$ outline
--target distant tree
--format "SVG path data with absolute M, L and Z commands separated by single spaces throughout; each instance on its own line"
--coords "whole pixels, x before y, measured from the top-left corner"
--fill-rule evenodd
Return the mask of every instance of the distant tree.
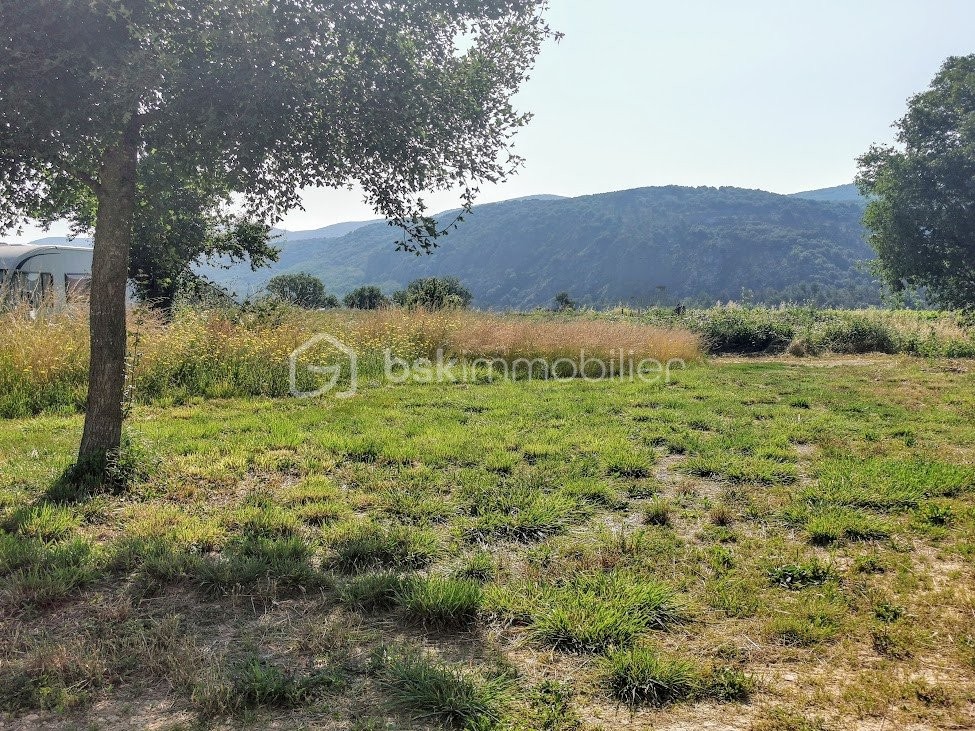
M 28 0 L 1 0 L 0 21 L 0 230 L 16 228 L 31 217 L 46 222 L 70 217 L 78 229 L 95 228 L 90 314 L 91 345 L 88 396 L 78 462 L 99 476 L 121 443 L 126 356 L 126 285 L 139 196 L 139 160 L 151 153 L 178 175 L 193 179 L 201 171 L 212 171 L 218 185 L 234 192 L 250 217 L 271 224 L 300 202 L 301 188 L 359 183 L 375 210 L 403 231 L 402 249 L 429 250 L 447 229 L 427 215 L 420 194 L 424 190 L 459 189 L 463 211 L 470 211 L 479 183 L 505 179 L 521 162 L 510 153 L 510 136 L 529 119 L 510 104 L 550 31 L 544 19 L 546 0 L 412 0 L 408 2 L 305 0 Z
M 930 299 L 946 307 L 975 309 L 975 55 L 947 59 L 927 90 L 909 99 L 907 114 L 895 123 L 899 147 L 873 146 L 859 160 L 858 188 L 869 199 L 864 218 L 871 244 L 878 254 L 878 272 L 897 291 L 923 288 Z
M 430 277 L 413 280 L 405 289 L 394 293 L 393 301 L 401 306 L 412 308 L 419 307 L 430 309 L 465 309 L 469 307 L 473 299 L 472 293 L 455 277 Z
M 325 292 L 325 287 L 320 279 L 307 273 L 295 273 L 278 275 L 272 278 L 266 286 L 268 293 L 280 300 L 305 309 L 314 309 L 338 306 L 338 298 Z
M 372 310 L 381 308 L 390 304 L 390 299 L 383 293 L 379 287 L 372 285 L 366 285 L 358 288 L 350 292 L 344 297 L 343 301 L 346 307 L 353 309 Z
M 570 297 L 567 291 L 563 291 L 556 294 L 554 300 L 554 310 L 558 312 L 571 310 L 575 309 L 577 305 Z

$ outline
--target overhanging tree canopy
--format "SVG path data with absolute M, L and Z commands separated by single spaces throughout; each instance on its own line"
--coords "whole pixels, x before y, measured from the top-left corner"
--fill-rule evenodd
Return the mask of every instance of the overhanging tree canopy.
M 103 456 L 120 445 L 125 346 L 125 283 L 137 196 L 139 158 L 150 154 L 176 173 L 239 193 L 248 215 L 270 223 L 298 203 L 301 187 L 360 184 L 373 208 L 404 230 L 404 249 L 428 250 L 443 230 L 424 214 L 421 191 L 456 188 L 468 207 L 482 181 L 500 181 L 520 164 L 510 151 L 511 134 L 528 120 L 510 104 L 549 31 L 543 17 L 546 0 L 435 0 L 334 2 L 319 0 L 0 0 L 0 228 L 9 229 L 31 216 L 46 221 L 68 216 L 83 227 L 94 222 L 95 238 L 91 308 L 92 352 L 88 403 L 79 459 Z

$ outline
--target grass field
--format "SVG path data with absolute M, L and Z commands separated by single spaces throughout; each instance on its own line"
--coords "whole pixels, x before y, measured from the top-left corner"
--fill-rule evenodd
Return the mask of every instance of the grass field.
M 130 445 L 115 467 L 117 491 L 77 496 L 58 481 L 80 437 L 80 415 L 48 414 L 0 421 L 0 704 L 9 727 L 120 728 L 268 727 L 346 729 L 745 729 L 787 731 L 972 728 L 975 724 L 975 376 L 971 362 L 874 356 L 847 360 L 721 361 L 693 364 L 667 384 L 565 381 L 367 385 L 353 399 L 309 401 L 281 398 L 213 399 L 137 405 L 130 419 Z

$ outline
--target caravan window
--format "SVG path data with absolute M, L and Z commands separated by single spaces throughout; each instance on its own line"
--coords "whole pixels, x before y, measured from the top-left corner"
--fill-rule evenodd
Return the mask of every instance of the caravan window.
M 91 275 L 87 274 L 65 274 L 65 290 L 68 301 L 75 299 L 84 299 L 89 296 L 91 287 Z
M 39 307 L 45 300 L 54 297 L 54 282 L 53 275 L 49 273 L 14 271 L 9 280 L 5 281 L 6 298 L 13 303 L 24 303 L 33 308 Z

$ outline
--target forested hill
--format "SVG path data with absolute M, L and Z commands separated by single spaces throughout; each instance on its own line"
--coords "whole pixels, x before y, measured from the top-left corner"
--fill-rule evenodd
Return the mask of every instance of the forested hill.
M 281 262 L 270 270 L 248 271 L 241 267 L 222 273 L 207 271 L 242 294 L 258 290 L 274 273 L 306 271 L 321 277 L 330 291 L 341 294 L 361 284 L 377 284 L 389 292 L 420 276 L 451 275 L 459 277 L 475 294 L 475 305 L 484 308 L 527 308 L 549 305 L 556 292 L 567 291 L 574 300 L 593 305 L 672 303 L 710 303 L 729 300 L 816 302 L 825 305 L 863 305 L 879 302 L 878 286 L 857 265 L 873 256 L 863 239 L 860 205 L 855 202 L 813 200 L 746 189 L 667 186 L 629 190 L 574 198 L 517 200 L 479 206 L 432 254 L 418 257 L 394 251 L 396 231 L 382 223 L 368 224 L 339 237 L 281 241 Z

